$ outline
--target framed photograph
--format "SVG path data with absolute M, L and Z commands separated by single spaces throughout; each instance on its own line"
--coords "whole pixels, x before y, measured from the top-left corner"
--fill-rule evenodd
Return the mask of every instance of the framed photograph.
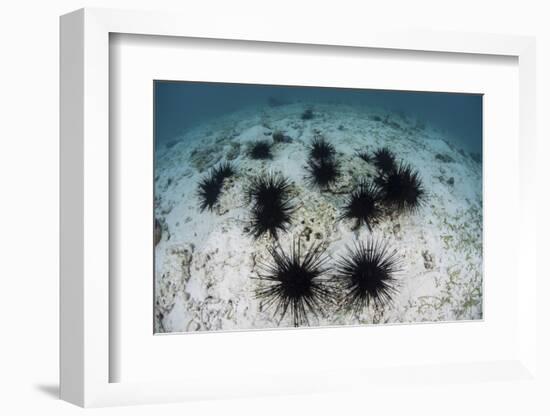
M 398 91 L 155 80 L 154 86 L 155 164 L 154 169 L 155 220 L 154 281 L 155 333 L 184 332 L 473 320 L 483 318 L 482 94 Z
M 535 380 L 536 269 L 533 209 L 535 52 L 533 38 L 472 34 L 380 33 L 327 35 L 313 24 L 305 39 L 300 28 L 250 27 L 246 36 L 233 34 L 230 25 L 206 29 L 189 17 L 166 14 L 86 9 L 61 17 L 61 397 L 82 407 L 275 394 L 336 391 L 367 387 L 375 392 L 381 384 L 464 380 L 470 383 Z

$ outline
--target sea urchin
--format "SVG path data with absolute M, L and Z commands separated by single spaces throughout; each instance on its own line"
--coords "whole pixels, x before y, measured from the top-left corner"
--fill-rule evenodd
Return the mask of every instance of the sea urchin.
M 225 163 L 221 163 L 218 167 L 213 168 L 212 172 L 214 177 L 218 180 L 218 181 L 223 182 L 223 180 L 232 176 L 235 174 L 235 169 L 233 165 L 229 162 L 223 162 Z
M 394 153 L 390 151 L 387 147 L 384 147 L 379 149 L 374 152 L 374 164 L 378 170 L 383 173 L 387 173 L 395 169 L 396 165 L 396 161 Z
M 419 175 L 418 171 L 414 170 L 410 165 L 401 163 L 397 168 L 384 175 L 377 178 L 377 182 L 381 187 L 383 200 L 386 205 L 395 209 L 399 212 L 414 212 L 423 204 L 426 193 Z
M 294 326 L 309 325 L 308 314 L 317 317 L 327 303 L 334 302 L 334 292 L 326 276 L 328 270 L 325 266 L 328 258 L 321 242 L 310 246 L 302 259 L 300 245 L 300 240 L 297 241 L 293 241 L 290 252 L 286 252 L 278 245 L 268 249 L 271 259 L 269 263 L 259 263 L 261 270 L 257 278 L 268 284 L 256 290 L 256 297 L 264 302 L 263 306 L 267 309 L 274 307 L 273 316 L 278 318 L 279 325 L 288 312 L 290 312 Z
M 271 149 L 272 146 L 270 142 L 266 140 L 261 140 L 255 142 L 251 144 L 248 150 L 248 153 L 251 159 L 270 159 L 273 157 Z
M 370 239 L 366 243 L 360 242 L 351 247 L 347 247 L 347 253 L 337 261 L 335 274 L 333 279 L 343 292 L 342 299 L 345 309 L 353 313 L 358 314 L 371 304 L 378 309 L 390 304 L 397 290 L 397 281 L 394 274 L 399 271 L 399 263 L 396 253 L 389 250 L 387 244 L 380 240 Z
M 206 209 L 212 211 L 214 206 L 218 200 L 222 190 L 224 179 L 234 175 L 235 171 L 234 167 L 229 163 L 225 162 L 218 167 L 211 169 L 209 173 L 199 181 L 197 194 L 198 194 L 200 210 L 203 211 Z
M 279 231 L 286 231 L 291 222 L 291 217 L 295 207 L 290 193 L 291 185 L 288 179 L 280 175 L 268 174 L 253 178 L 246 191 L 247 202 L 251 204 L 251 233 L 257 239 L 265 233 L 268 233 L 276 239 Z
M 325 189 L 329 186 L 337 181 L 341 173 L 339 162 L 332 158 L 318 160 L 310 159 L 306 167 L 307 173 L 306 177 L 309 183 L 322 189 Z
M 369 231 L 372 231 L 372 226 L 378 223 L 383 214 L 381 206 L 381 196 L 379 188 L 376 185 L 367 183 L 366 181 L 362 181 L 349 196 L 343 209 L 343 213 L 340 218 L 351 219 L 356 219 L 356 228 L 358 228 L 365 223 Z
M 322 136 L 315 136 L 311 142 L 309 149 L 309 158 L 314 159 L 318 161 L 324 159 L 334 158 L 336 152 L 334 146 L 330 143 Z

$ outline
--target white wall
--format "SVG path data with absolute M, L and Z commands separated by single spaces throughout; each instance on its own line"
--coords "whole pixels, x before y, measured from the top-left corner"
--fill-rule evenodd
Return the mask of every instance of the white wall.
M 337 31 L 340 25 L 354 25 L 360 28 L 373 23 L 386 22 L 388 27 L 429 27 L 433 29 L 535 35 L 538 39 L 539 166 L 549 164 L 543 157 L 549 150 L 548 140 L 550 129 L 545 122 L 550 112 L 550 40 L 549 17 L 544 1 L 469 0 L 451 1 L 436 0 L 366 1 L 244 1 L 235 0 L 216 3 L 211 1 L 113 0 L 109 1 L 29 0 L 3 1 L 0 11 L 0 36 L 2 60 L 0 64 L 0 139 L 2 144 L 0 158 L 2 201 L 1 206 L 1 277 L 0 303 L 2 338 L 0 345 L 0 414 L 74 414 L 81 410 L 56 400 L 58 369 L 58 19 L 59 15 L 84 6 L 147 9 L 179 10 L 194 14 L 206 24 L 214 13 L 236 21 L 236 16 L 280 21 L 282 31 L 288 22 L 306 22 L 312 19 L 326 23 L 327 31 Z M 322 396 L 188 404 L 99 410 L 99 414 L 148 414 L 154 411 L 169 414 L 297 414 L 301 412 L 327 414 L 382 412 L 402 414 L 421 409 L 428 414 L 533 414 L 542 413 L 540 392 L 499 384 L 482 393 L 467 385 L 437 386 L 430 390 L 414 389 L 395 398 L 391 391 L 383 397 L 351 397 L 343 393 Z M 540 168 L 541 186 L 540 214 L 547 212 L 550 174 Z M 548 315 L 549 307 L 541 304 L 541 313 Z M 544 335 L 546 351 L 550 351 L 548 335 Z M 538 291 L 549 293 L 548 283 Z M 548 220 L 544 218 L 544 229 L 548 232 Z

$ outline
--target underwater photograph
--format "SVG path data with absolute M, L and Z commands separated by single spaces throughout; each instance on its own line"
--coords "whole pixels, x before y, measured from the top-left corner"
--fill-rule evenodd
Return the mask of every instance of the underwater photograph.
M 483 203 L 482 176 L 483 95 L 475 94 L 173 81 L 154 81 L 154 333 L 184 333 L 202 331 L 224 331 L 479 320 L 483 318 Z

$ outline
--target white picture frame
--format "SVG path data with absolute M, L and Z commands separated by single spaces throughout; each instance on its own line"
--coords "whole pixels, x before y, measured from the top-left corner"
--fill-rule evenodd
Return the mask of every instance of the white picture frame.
M 533 38 L 516 36 L 454 33 L 354 31 L 328 35 L 323 28 L 312 23 L 308 30 L 290 26 L 280 32 L 278 24 L 239 26 L 237 31 L 231 22 L 221 20 L 208 27 L 189 16 L 175 14 L 94 9 L 83 9 L 61 17 L 61 337 L 61 398 L 84 407 L 190 400 L 200 398 L 233 397 L 280 393 L 320 392 L 346 389 L 353 385 L 373 385 L 381 381 L 392 383 L 395 378 L 404 380 L 411 375 L 410 369 L 381 368 L 369 370 L 368 374 L 343 368 L 321 377 L 316 373 L 293 374 L 291 380 L 280 375 L 273 375 L 267 379 L 235 382 L 224 373 L 214 382 L 206 378 L 177 381 L 137 382 L 111 382 L 110 363 L 117 359 L 110 347 L 110 288 L 109 276 L 112 265 L 109 249 L 111 160 L 109 156 L 109 35 L 115 33 L 179 37 L 274 42 L 284 44 L 329 45 L 337 47 L 376 48 L 460 54 L 504 55 L 517 58 L 519 70 L 519 185 L 520 223 L 516 249 L 523 282 L 517 293 L 518 346 L 507 360 L 425 365 L 419 362 L 412 377 L 420 381 L 458 379 L 479 383 L 484 380 L 523 380 L 536 378 L 536 286 L 535 249 L 536 211 L 533 179 L 535 170 L 535 42 Z

